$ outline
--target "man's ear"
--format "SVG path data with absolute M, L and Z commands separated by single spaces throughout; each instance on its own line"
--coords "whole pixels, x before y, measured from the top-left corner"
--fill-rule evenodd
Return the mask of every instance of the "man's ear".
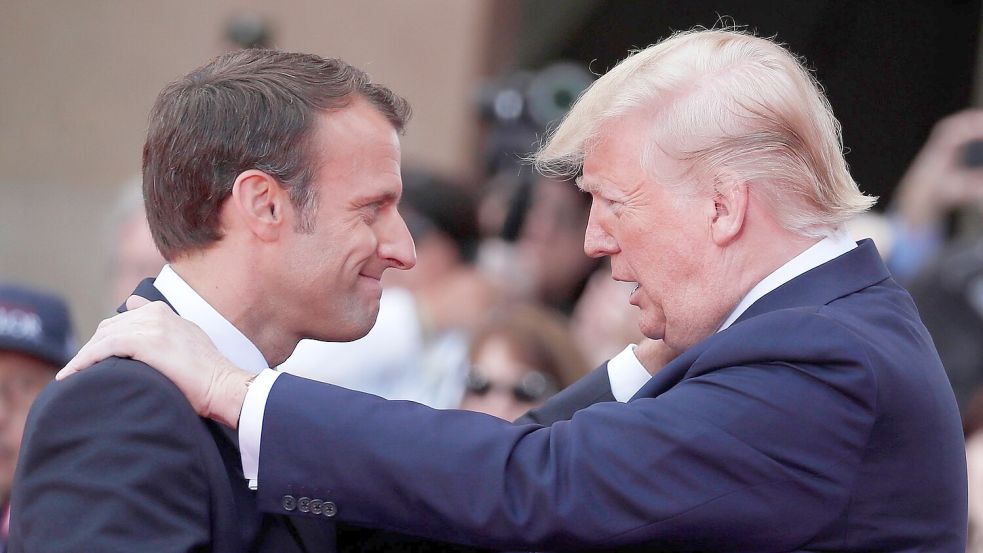
M 715 212 L 711 220 L 710 230 L 712 239 L 719 247 L 728 245 L 738 238 L 743 230 L 749 202 L 749 188 L 748 183 L 732 173 L 724 173 L 715 182 L 713 198 Z
M 230 201 L 235 215 L 243 225 L 250 229 L 257 238 L 264 241 L 275 241 L 284 226 L 286 205 L 289 201 L 288 194 L 274 177 L 260 170 L 248 170 L 238 175 L 233 185 Z

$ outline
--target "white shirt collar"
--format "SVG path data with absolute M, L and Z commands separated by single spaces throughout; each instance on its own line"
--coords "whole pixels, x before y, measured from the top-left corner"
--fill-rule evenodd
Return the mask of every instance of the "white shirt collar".
M 268 363 L 255 345 L 232 324 L 210 305 L 168 265 L 165 265 L 153 284 L 161 292 L 180 316 L 198 325 L 209 337 L 223 355 L 239 367 L 249 372 L 258 373 L 268 367 Z
M 796 277 L 857 247 L 856 243 L 852 240 L 846 230 L 841 228 L 837 230 L 787 262 L 762 280 L 749 291 L 725 320 L 717 331 L 722 331 L 731 325 L 756 301 L 768 293 Z

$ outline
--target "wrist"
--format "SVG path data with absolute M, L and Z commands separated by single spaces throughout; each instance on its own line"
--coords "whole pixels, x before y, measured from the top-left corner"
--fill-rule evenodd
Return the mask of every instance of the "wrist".
M 237 429 L 243 405 L 250 385 L 257 375 L 243 371 L 239 369 L 228 371 L 223 371 L 220 375 L 209 401 L 208 417 L 233 429 Z

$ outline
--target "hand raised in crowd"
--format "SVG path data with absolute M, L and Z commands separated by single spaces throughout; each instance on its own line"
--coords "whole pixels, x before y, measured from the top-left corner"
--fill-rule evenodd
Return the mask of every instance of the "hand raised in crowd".
M 968 167 L 965 163 L 964 154 L 966 146 L 971 142 L 983 140 L 983 109 L 972 109 L 959 112 L 939 121 L 933 129 L 927 141 L 912 163 L 899 184 L 897 195 L 898 212 L 912 228 L 924 228 L 938 223 L 947 212 L 962 205 L 983 203 L 983 167 Z
M 247 386 L 253 375 L 238 368 L 220 354 L 206 334 L 195 324 L 181 318 L 163 302 L 151 302 L 138 296 L 131 296 L 127 301 L 128 311 L 101 322 L 95 334 L 56 376 L 59 381 L 110 357 L 129 357 L 150 365 L 173 381 L 188 399 L 198 414 L 236 429 Z

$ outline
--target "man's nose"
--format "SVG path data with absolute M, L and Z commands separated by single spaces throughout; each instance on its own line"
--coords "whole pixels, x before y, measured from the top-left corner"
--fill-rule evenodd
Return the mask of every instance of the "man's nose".
M 598 212 L 599 207 L 595 201 L 591 207 L 588 222 L 585 233 L 584 248 L 585 254 L 591 257 L 600 257 L 612 255 L 620 251 L 617 242 L 614 237 L 605 230 L 600 223 L 601 216 Z
M 380 237 L 378 249 L 379 255 L 388 262 L 389 266 L 403 270 L 411 269 L 416 263 L 416 257 L 415 244 L 403 219 L 394 209 L 394 215 L 387 224 Z

